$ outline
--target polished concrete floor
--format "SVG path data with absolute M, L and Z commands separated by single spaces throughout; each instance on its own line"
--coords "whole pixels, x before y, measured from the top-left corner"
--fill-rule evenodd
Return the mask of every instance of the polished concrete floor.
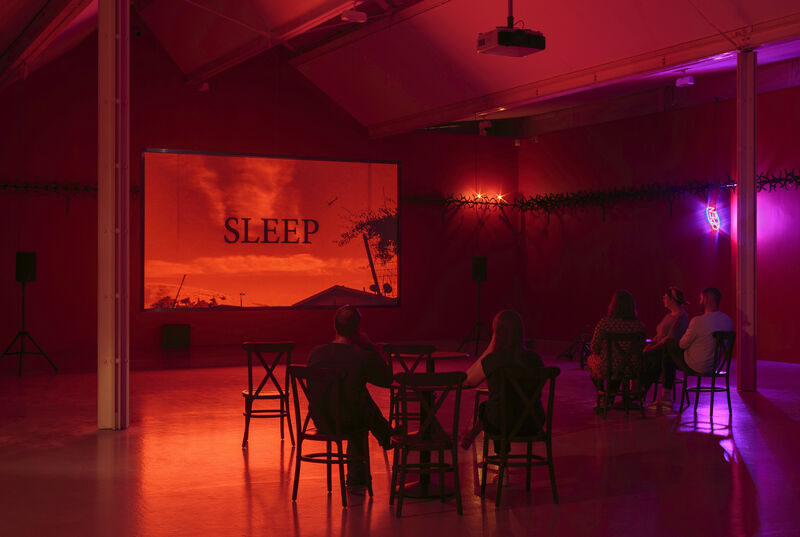
M 593 391 L 585 373 L 573 362 L 545 359 L 563 369 L 557 385 L 554 437 L 555 466 L 561 504 L 552 504 L 546 469 L 535 470 L 532 491 L 526 494 L 522 474 L 512 473 L 499 511 L 493 506 L 494 485 L 489 484 L 486 502 L 478 494 L 479 473 L 475 448 L 461 452 L 460 467 L 464 505 L 464 516 L 457 516 L 454 502 L 410 500 L 404 507 L 403 518 L 397 519 L 388 505 L 389 458 L 371 441 L 375 498 L 350 493 L 350 508 L 342 509 L 337 485 L 331 495 L 326 492 L 323 466 L 303 465 L 298 502 L 290 501 L 294 451 L 288 439 L 280 441 L 277 419 L 253 422 L 248 450 L 240 449 L 243 428 L 241 388 L 247 383 L 244 367 L 173 369 L 134 372 L 131 379 L 132 427 L 120 432 L 96 430 L 96 378 L 90 374 L 32 374 L 18 379 L 10 367 L 0 371 L 0 536 L 180 536 L 297 535 L 320 536 L 377 535 L 427 535 L 490 536 L 527 535 L 800 536 L 800 366 L 769 362 L 759 364 L 759 393 L 734 393 L 732 425 L 721 397 L 711 421 L 707 399 L 703 399 L 698 413 L 637 416 L 614 411 L 605 421 L 593 414 Z M 467 391 L 462 408 L 462 425 L 466 429 L 474 395 Z M 443 362 L 441 369 L 464 369 L 466 361 Z M 389 401 L 384 389 L 373 393 L 384 409 Z

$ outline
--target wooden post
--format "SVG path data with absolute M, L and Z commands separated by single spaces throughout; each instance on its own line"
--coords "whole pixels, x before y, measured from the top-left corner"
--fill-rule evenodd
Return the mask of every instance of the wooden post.
M 99 0 L 98 9 L 98 309 L 98 427 L 102 429 L 125 429 L 129 422 L 129 201 L 130 195 L 129 172 L 129 28 L 130 2 L 126 0 Z
M 756 194 L 756 73 L 757 63 L 756 52 L 752 50 L 741 50 L 738 55 L 737 66 L 737 138 L 736 243 L 736 288 L 737 296 L 735 328 L 736 332 L 737 380 L 738 389 L 744 391 L 756 391 L 756 363 L 756 217 L 757 213 Z

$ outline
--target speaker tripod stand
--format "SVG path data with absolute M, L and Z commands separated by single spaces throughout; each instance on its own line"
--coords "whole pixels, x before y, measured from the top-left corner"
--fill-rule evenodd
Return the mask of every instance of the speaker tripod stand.
M 475 343 L 474 357 L 478 358 L 479 345 L 481 341 L 488 341 L 489 328 L 481 321 L 481 279 L 476 282 L 478 287 L 477 298 L 477 319 L 464 339 L 459 345 L 457 350 L 460 351 L 465 344 L 474 341 Z M 482 337 L 482 332 L 488 336 L 486 338 Z
M 12 341 L 8 346 L 0 357 L 0 359 L 6 356 L 18 355 L 19 364 L 18 367 L 18 375 L 22 376 L 22 363 L 24 355 L 42 355 L 52 367 L 57 374 L 58 369 L 32 337 L 26 330 L 25 326 L 26 282 L 22 280 L 22 309 L 21 328 Z M 30 342 L 38 351 L 25 351 L 26 340 Z M 19 343 L 19 351 L 10 351 L 18 341 Z

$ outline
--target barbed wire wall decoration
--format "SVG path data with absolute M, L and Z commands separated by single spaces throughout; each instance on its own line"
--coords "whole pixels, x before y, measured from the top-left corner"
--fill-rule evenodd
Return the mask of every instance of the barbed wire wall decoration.
M 756 176 L 757 186 L 757 190 L 760 192 L 765 190 L 771 192 L 780 189 L 789 191 L 791 187 L 796 191 L 800 186 L 800 170 L 794 168 L 790 170 L 786 169 L 775 175 L 768 172 L 761 173 Z
M 413 196 L 405 198 L 404 202 L 438 204 L 448 209 L 469 208 L 504 208 L 530 212 L 550 213 L 565 210 L 586 209 L 594 207 L 606 207 L 620 203 L 637 201 L 672 200 L 688 194 L 698 195 L 705 194 L 713 190 L 736 189 L 736 184 L 730 177 L 723 180 L 698 180 L 677 184 L 650 184 L 595 190 L 581 190 L 573 192 L 539 194 L 532 196 L 519 196 L 512 199 L 506 199 L 501 196 L 495 197 L 478 194 L 470 195 L 452 195 L 440 197 L 427 197 Z M 50 194 L 62 194 L 70 196 L 97 194 L 97 184 L 73 183 L 60 183 L 55 181 L 50 183 L 32 182 L 0 182 L 0 192 L 13 193 Z M 796 190 L 800 189 L 800 169 L 783 169 L 779 173 L 763 172 L 756 176 L 757 191 Z M 133 195 L 139 194 L 140 188 L 133 185 L 130 190 Z
M 670 201 L 688 194 L 701 195 L 714 190 L 731 189 L 735 190 L 736 184 L 730 177 L 723 180 L 696 180 L 678 184 L 654 184 L 619 187 L 597 190 L 582 190 L 574 192 L 539 194 L 532 196 L 519 196 L 512 199 L 506 199 L 501 196 L 493 197 L 480 194 L 468 195 L 450 195 L 439 198 L 427 197 L 409 197 L 404 200 L 413 203 L 426 203 L 442 205 L 445 209 L 472 208 L 497 208 L 518 210 L 529 212 L 550 213 L 566 210 L 578 210 L 596 207 L 606 208 L 612 205 L 626 202 L 664 200 Z M 796 190 L 800 188 L 800 171 L 796 169 L 787 169 L 778 173 L 764 172 L 756 175 L 757 191 Z
M 50 183 L 32 182 L 0 182 L 0 191 L 12 193 L 51 194 L 62 194 L 72 196 L 87 194 L 96 196 L 98 188 L 97 183 L 92 184 L 78 183 L 60 183 L 55 181 Z M 140 189 L 136 186 L 132 186 L 130 192 L 135 195 L 139 193 Z

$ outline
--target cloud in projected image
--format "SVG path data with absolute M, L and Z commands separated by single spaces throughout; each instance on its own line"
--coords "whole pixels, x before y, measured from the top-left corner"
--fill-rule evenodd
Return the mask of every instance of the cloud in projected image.
M 182 193 L 195 193 L 199 198 L 198 203 L 208 208 L 207 214 L 217 221 L 222 221 L 226 216 L 241 214 L 277 214 L 279 210 L 287 214 L 296 213 L 295 198 L 289 191 L 294 180 L 294 166 L 291 161 L 256 158 L 223 158 L 216 156 L 207 156 L 201 159 L 192 159 L 184 158 L 186 169 L 181 180 L 185 183 Z
M 179 276 L 183 274 L 261 274 L 281 272 L 303 273 L 309 275 L 339 275 L 348 271 L 363 270 L 366 264 L 364 260 L 347 258 L 343 259 L 328 259 L 324 260 L 308 254 L 299 254 L 292 256 L 281 257 L 252 255 L 217 257 L 200 257 L 189 263 L 179 263 L 157 260 L 147 261 L 145 269 L 149 278 L 159 278 Z

